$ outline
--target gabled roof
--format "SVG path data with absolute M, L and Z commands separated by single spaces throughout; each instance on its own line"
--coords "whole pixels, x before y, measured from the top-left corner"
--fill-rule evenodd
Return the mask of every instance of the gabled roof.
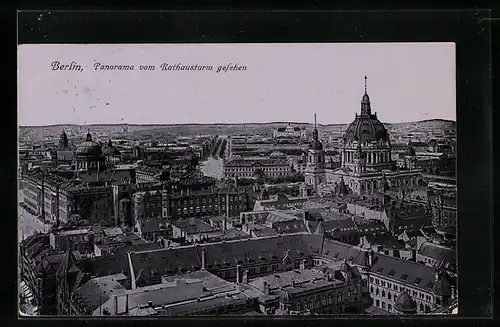
M 397 281 L 401 283 L 405 283 L 409 284 L 413 287 L 421 289 L 425 291 L 432 292 L 435 282 L 435 272 L 434 268 L 403 259 L 398 258 L 381 254 L 377 254 L 375 257 L 374 263 L 370 270 L 371 273 L 378 274 Z

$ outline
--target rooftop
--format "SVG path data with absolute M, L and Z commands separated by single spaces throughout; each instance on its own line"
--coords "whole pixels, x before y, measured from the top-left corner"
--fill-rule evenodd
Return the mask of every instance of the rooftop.
M 425 291 L 432 292 L 434 285 L 436 281 L 434 268 L 430 267 L 410 261 L 381 254 L 377 254 L 373 265 L 370 269 L 371 272 L 402 283 L 406 283 Z

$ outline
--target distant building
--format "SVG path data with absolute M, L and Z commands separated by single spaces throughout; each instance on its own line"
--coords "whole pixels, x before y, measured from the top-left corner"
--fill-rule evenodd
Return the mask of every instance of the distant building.
M 297 127 L 293 127 L 289 122 L 288 125 L 284 127 L 281 127 L 274 129 L 273 133 L 273 137 L 276 138 L 306 138 L 306 132 L 305 128 Z
M 224 162 L 224 178 L 257 178 L 256 174 L 258 170 L 264 175 L 271 177 L 288 176 L 291 171 L 291 166 L 287 159 L 281 158 L 239 158 L 235 157 Z
M 298 209 L 302 208 L 303 204 L 308 201 L 308 197 L 292 197 L 285 194 L 280 193 L 266 200 L 256 200 L 253 210 L 255 211 L 266 210 L 287 210 L 293 208 Z
M 247 209 L 247 197 L 244 190 L 223 189 L 215 190 L 201 190 L 193 191 L 181 189 L 181 192 L 169 193 L 167 191 L 141 192 L 137 192 L 133 197 L 133 201 L 134 219 L 137 220 L 143 217 L 161 217 L 173 220 L 180 218 L 199 217 L 203 216 L 222 215 L 229 217 L 239 216 L 239 214 Z

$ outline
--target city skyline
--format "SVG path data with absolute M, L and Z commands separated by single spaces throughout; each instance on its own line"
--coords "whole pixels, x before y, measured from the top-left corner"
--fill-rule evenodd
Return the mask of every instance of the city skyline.
M 328 44 L 263 44 L 129 45 L 22 45 L 19 50 L 19 101 L 18 120 L 20 126 L 83 125 L 112 125 L 116 124 L 145 125 L 220 124 L 259 124 L 279 122 L 313 123 L 313 113 L 317 113 L 319 125 L 348 124 L 360 109 L 360 103 L 364 90 L 364 75 L 368 76 L 368 88 L 373 110 L 384 123 L 402 123 L 438 119 L 456 121 L 455 76 L 455 47 L 453 43 L 405 43 L 387 44 L 332 43 Z M 247 67 L 247 71 L 209 72 L 159 71 L 160 63 L 166 62 L 190 64 L 224 65 L 237 62 Z M 155 64 L 158 68 L 154 72 L 134 71 L 92 71 L 92 63 L 98 61 L 107 64 Z M 65 71 L 51 71 L 50 64 L 54 61 L 82 63 L 85 72 Z M 129 93 L 123 90 L 138 90 Z

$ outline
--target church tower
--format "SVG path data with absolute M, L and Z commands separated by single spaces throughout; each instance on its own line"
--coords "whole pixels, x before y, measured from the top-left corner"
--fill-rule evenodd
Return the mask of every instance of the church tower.
M 67 150 L 69 146 L 68 138 L 66 132 L 63 130 L 60 136 L 58 149 L 61 150 Z
M 312 185 L 315 190 L 319 195 L 319 185 L 326 184 L 325 171 L 325 157 L 323 149 L 323 145 L 321 141 L 319 141 L 319 134 L 317 129 L 316 114 L 314 116 L 314 122 L 313 139 L 309 146 L 307 158 L 307 163 L 305 171 L 305 179 L 307 185 Z

